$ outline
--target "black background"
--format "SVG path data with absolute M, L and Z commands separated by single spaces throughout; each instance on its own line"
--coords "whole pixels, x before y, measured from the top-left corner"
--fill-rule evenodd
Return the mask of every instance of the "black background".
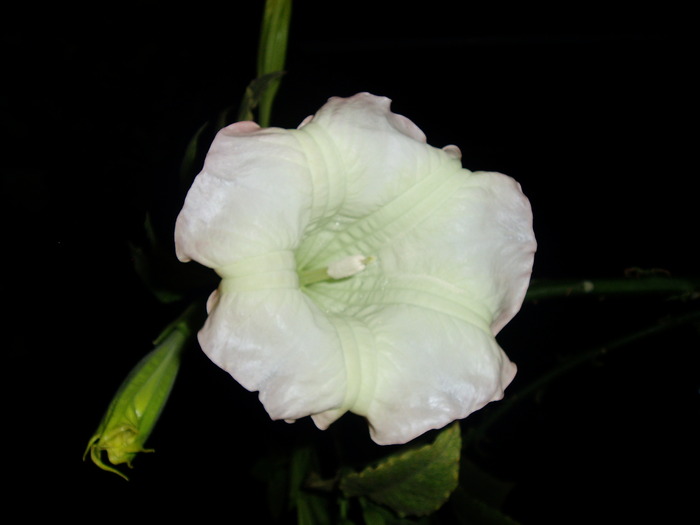
M 5 304 L 5 451 L 12 493 L 34 498 L 24 514 L 81 518 L 133 514 L 165 518 L 196 510 L 202 524 L 264 507 L 262 487 L 247 474 L 258 453 L 275 444 L 318 433 L 307 420 L 291 426 L 269 421 L 259 402 L 195 350 L 187 354 L 175 391 L 150 442 L 157 453 L 138 457 L 129 483 L 81 461 L 82 451 L 117 385 L 180 307 L 160 305 L 134 274 L 128 242 L 141 242 L 145 212 L 153 212 L 158 230 L 168 235 L 182 198 L 175 178 L 186 144 L 198 128 L 228 106 L 236 104 L 254 73 L 261 5 L 249 2 L 226 11 L 201 5 L 149 11 L 121 4 L 99 14 L 81 10 L 19 14 L 8 17 L 3 36 L 3 259 L 9 264 L 2 287 Z M 699 273 L 697 167 L 691 161 L 694 108 L 695 35 L 685 28 L 687 13 L 665 9 L 570 3 L 556 9 L 438 2 L 412 7 L 399 3 L 355 2 L 349 7 L 298 1 L 294 8 L 287 67 L 272 123 L 292 128 L 331 97 L 366 91 L 393 98 L 393 109 L 415 121 L 433 145 L 459 144 L 465 168 L 501 171 L 516 178 L 532 201 L 539 247 L 534 273 L 535 278 L 620 277 L 627 268 L 659 269 L 680 276 Z M 691 498 L 697 493 L 698 331 L 691 326 L 627 347 L 560 379 L 514 411 L 494 432 L 479 462 L 513 485 L 505 510 L 524 524 L 630 522 L 642 516 L 664 519 L 698 516 Z M 511 388 L 518 389 L 551 365 L 688 308 L 678 301 L 608 299 L 529 304 L 498 338 L 521 372 Z M 362 449 L 369 441 L 364 424 L 349 416 L 327 433 L 349 433 Z

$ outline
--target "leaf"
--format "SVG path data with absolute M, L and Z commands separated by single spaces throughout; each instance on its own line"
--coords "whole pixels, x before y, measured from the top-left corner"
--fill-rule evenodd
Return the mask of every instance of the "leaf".
M 474 498 L 493 508 L 501 508 L 504 504 L 508 495 L 515 484 L 503 480 L 485 471 L 467 457 L 462 457 L 460 468 L 460 479 L 459 488 L 452 494 L 452 500 L 462 490 Z
M 498 509 L 459 486 L 453 493 L 450 499 L 450 503 L 459 524 L 468 525 L 518 525 L 518 523 Z
M 310 447 L 305 446 L 296 448 L 292 453 L 290 462 L 289 473 L 289 496 L 290 507 L 292 508 L 296 505 L 302 491 L 304 483 L 315 461 L 314 452 Z
M 133 243 L 129 243 L 134 270 L 148 290 L 161 302 L 165 304 L 171 304 L 203 289 L 208 290 L 215 288 L 218 284 L 220 278 L 210 269 L 198 264 L 192 265 L 184 265 L 176 258 L 173 248 L 158 238 L 149 214 L 144 223 L 145 240 L 143 246 L 139 246 Z
M 331 525 L 332 522 L 329 514 L 328 503 L 325 498 L 313 493 L 305 492 L 300 492 L 297 502 L 297 525 Z
M 397 517 L 395 513 L 384 507 L 362 498 L 360 500 L 364 525 L 422 525 L 428 518 L 410 519 Z
M 296 508 L 297 525 L 330 525 L 331 522 L 327 500 L 318 494 L 305 490 L 305 485 L 310 473 L 317 469 L 318 458 L 312 448 L 307 446 L 296 448 L 292 454 L 289 471 L 289 502 L 291 508 Z
M 251 469 L 252 476 L 266 484 L 266 507 L 269 514 L 273 521 L 278 522 L 284 513 L 288 503 L 287 498 L 289 491 L 289 459 L 285 456 L 278 452 L 271 452 L 270 454 L 259 459 Z
M 183 266 L 179 263 L 175 265 L 174 255 L 166 251 L 155 233 L 150 215 L 147 215 L 144 225 L 144 229 L 146 237 L 146 248 L 129 243 L 134 269 L 144 284 L 159 301 L 166 304 L 172 303 L 182 299 L 183 295 L 170 287 L 165 281 L 164 276 L 169 274 L 174 267 L 178 272 Z
M 198 170 L 196 163 L 197 158 L 200 153 L 202 135 L 208 126 L 207 122 L 199 128 L 191 138 L 186 147 L 180 167 L 179 179 L 180 181 L 180 186 L 184 194 L 189 189 Z
M 403 451 L 386 459 L 374 467 L 370 467 L 358 473 L 348 473 L 340 480 L 340 487 L 346 496 L 365 496 L 378 503 L 388 506 L 400 516 L 421 516 L 429 514 L 440 508 L 447 500 L 458 483 L 461 442 L 460 427 L 455 423 L 441 432 L 432 444 Z

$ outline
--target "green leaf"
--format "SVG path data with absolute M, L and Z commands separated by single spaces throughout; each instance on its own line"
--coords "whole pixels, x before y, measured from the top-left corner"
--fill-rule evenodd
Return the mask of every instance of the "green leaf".
M 297 448 L 292 452 L 289 471 L 289 500 L 291 509 L 296 507 L 297 525 L 331 525 L 329 507 L 327 499 L 316 493 L 304 489 L 310 474 L 318 468 L 318 459 L 313 449 L 307 446 Z
M 129 243 L 134 270 L 151 293 L 161 302 L 166 304 L 175 302 L 182 299 L 183 295 L 169 286 L 165 277 L 174 272 L 180 273 L 183 265 L 177 261 L 171 251 L 166 250 L 156 235 L 150 215 L 147 215 L 144 224 L 144 230 L 146 237 L 146 246 L 142 247 Z
M 375 507 L 368 508 L 363 506 L 363 518 L 366 525 L 387 525 L 387 522 L 383 515 L 381 511 Z
M 202 135 L 209 124 L 205 123 L 197 130 L 191 138 L 186 147 L 180 167 L 180 171 L 179 176 L 180 186 L 184 194 L 189 188 L 200 167 L 195 164 L 200 153 Z
M 289 471 L 289 497 L 290 507 L 292 508 L 296 505 L 302 491 L 303 485 L 311 469 L 315 459 L 313 450 L 310 447 L 304 446 L 295 448 L 291 455 Z
M 450 502 L 458 523 L 464 525 L 518 525 L 518 523 L 498 509 L 464 489 L 461 485 L 453 493 Z
M 266 507 L 269 514 L 273 521 L 279 521 L 281 517 L 284 513 L 288 504 L 287 497 L 289 493 L 289 458 L 278 452 L 271 452 L 270 454 L 259 459 L 255 464 L 251 470 L 251 474 L 257 479 L 265 483 L 266 487 Z
M 167 304 L 176 302 L 203 289 L 213 289 L 218 285 L 220 278 L 214 271 L 199 264 L 184 265 L 176 257 L 171 244 L 164 243 L 155 232 L 151 218 L 147 215 L 144 225 L 145 239 L 143 247 L 133 243 L 129 243 L 134 270 L 148 290 L 161 302 Z
M 328 501 L 324 498 L 316 494 L 307 492 L 300 492 L 297 501 L 297 525 L 331 525 L 332 522 L 330 517 Z
M 432 513 L 444 504 L 458 484 L 461 438 L 459 426 L 456 422 L 441 432 L 432 444 L 403 451 L 384 460 L 376 466 L 367 468 L 361 472 L 347 474 L 340 480 L 340 487 L 346 496 L 365 496 L 392 509 L 400 516 L 422 516 Z
M 454 500 L 460 489 L 476 499 L 493 508 L 501 508 L 505 502 L 514 485 L 513 483 L 505 481 L 485 471 L 475 463 L 468 458 L 463 456 L 461 460 L 460 471 L 460 481 L 458 489 L 451 495 Z
M 362 513 L 362 517 L 365 525 L 422 525 L 428 518 L 403 518 L 399 517 L 393 512 L 387 508 L 374 503 L 364 498 L 360 498 Z

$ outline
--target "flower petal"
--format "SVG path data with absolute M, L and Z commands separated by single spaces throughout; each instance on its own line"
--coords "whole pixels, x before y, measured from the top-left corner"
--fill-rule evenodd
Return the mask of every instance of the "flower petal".
M 502 174 L 462 170 L 448 199 L 438 202 L 429 215 L 416 227 L 385 247 L 379 256 L 386 274 L 429 275 L 450 285 L 462 295 L 488 313 L 492 332 L 496 335 L 520 308 L 528 286 L 536 247 L 532 226 L 532 215 L 529 203 L 515 180 Z
M 348 344 L 341 338 L 344 355 L 354 355 L 356 373 L 347 373 L 347 390 L 360 393 L 345 397 L 345 408 L 369 418 L 373 440 L 381 444 L 404 443 L 427 431 L 464 417 L 491 401 L 501 398 L 516 369 L 492 337 L 519 309 L 528 284 L 535 248 L 529 204 L 514 179 L 495 173 L 471 173 L 465 170 L 455 177 L 441 198 L 435 200 L 416 226 L 382 245 L 377 254 L 377 263 L 355 278 L 336 283 L 317 283 L 306 291 L 325 310 L 333 313 L 330 318 L 347 316 L 369 333 L 363 346 Z M 432 200 L 424 195 L 423 202 Z
M 226 279 L 222 283 L 207 320 L 199 335 L 200 345 L 214 362 L 229 373 L 246 389 L 260 392 L 260 399 L 272 419 L 291 420 L 326 411 L 342 405 L 345 391 L 345 373 L 342 349 L 331 324 L 314 304 L 300 290 L 286 289 L 236 291 Z
M 410 305 L 396 305 L 385 308 L 375 321 L 378 375 L 374 395 L 366 413 L 371 429 L 372 440 L 380 444 L 402 444 L 432 429 L 440 428 L 455 420 L 463 418 L 490 402 L 502 398 L 504 389 L 515 375 L 516 367 L 507 358 L 490 334 L 473 325 L 445 313 Z
M 458 147 L 434 148 L 426 144 L 425 135 L 409 120 L 390 111 L 390 100 L 364 93 L 345 99 L 333 98 L 296 130 L 261 129 L 253 123 L 237 123 L 219 132 L 178 218 L 175 235 L 178 255 L 183 261 L 191 258 L 215 269 L 224 278 L 209 302 L 209 317 L 199 336 L 203 350 L 247 389 L 260 391 L 260 399 L 273 419 L 293 420 L 310 414 L 321 429 L 349 410 L 367 417 L 376 443 L 401 443 L 460 418 L 501 397 L 516 371 L 493 337 L 519 309 L 528 285 L 535 247 L 530 206 L 514 179 L 495 173 L 473 173 L 462 168 Z M 298 276 L 319 275 L 345 261 L 362 261 L 330 282 Z
M 339 257 L 360 254 L 348 245 L 348 236 L 357 237 L 384 225 L 421 199 L 424 194 L 433 190 L 453 174 L 461 170 L 461 164 L 455 147 L 445 151 L 425 145 L 425 135 L 407 118 L 390 112 L 390 99 L 362 93 L 346 99 L 332 97 L 302 129 L 307 141 L 319 142 L 325 138 L 331 145 L 336 159 L 334 163 L 326 162 L 325 179 L 330 188 L 344 183 L 340 201 L 329 207 L 323 216 L 312 215 L 312 221 L 297 252 L 300 268 L 306 268 L 312 260 L 317 264 L 329 264 Z M 323 191 L 315 182 L 314 192 Z M 317 177 L 318 182 L 323 182 L 324 177 Z M 410 192 L 411 198 L 404 197 Z
M 275 128 L 261 129 L 251 122 L 241 122 L 224 128 L 217 135 L 206 158 L 202 172 L 195 179 L 176 222 L 175 239 L 178 257 L 183 261 L 193 259 L 208 267 L 219 269 L 240 260 L 265 254 L 271 251 L 291 249 L 295 247 L 306 225 L 311 198 L 309 171 L 305 155 L 289 131 Z

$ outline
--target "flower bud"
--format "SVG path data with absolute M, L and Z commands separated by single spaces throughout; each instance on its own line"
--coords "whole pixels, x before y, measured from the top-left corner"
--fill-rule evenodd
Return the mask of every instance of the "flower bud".
M 83 458 L 89 453 L 93 462 L 99 467 L 128 479 L 122 472 L 104 463 L 102 453 L 106 451 L 109 462 L 113 465 L 125 463 L 131 468 L 131 463 L 138 452 L 152 452 L 143 446 L 154 428 L 171 391 L 179 368 L 182 350 L 192 338 L 194 331 L 190 325 L 194 313 L 198 312 L 200 306 L 194 303 L 183 315 L 164 330 L 154 343 L 156 347 L 138 363 L 123 382 L 109 406 L 95 433 L 90 439 Z

